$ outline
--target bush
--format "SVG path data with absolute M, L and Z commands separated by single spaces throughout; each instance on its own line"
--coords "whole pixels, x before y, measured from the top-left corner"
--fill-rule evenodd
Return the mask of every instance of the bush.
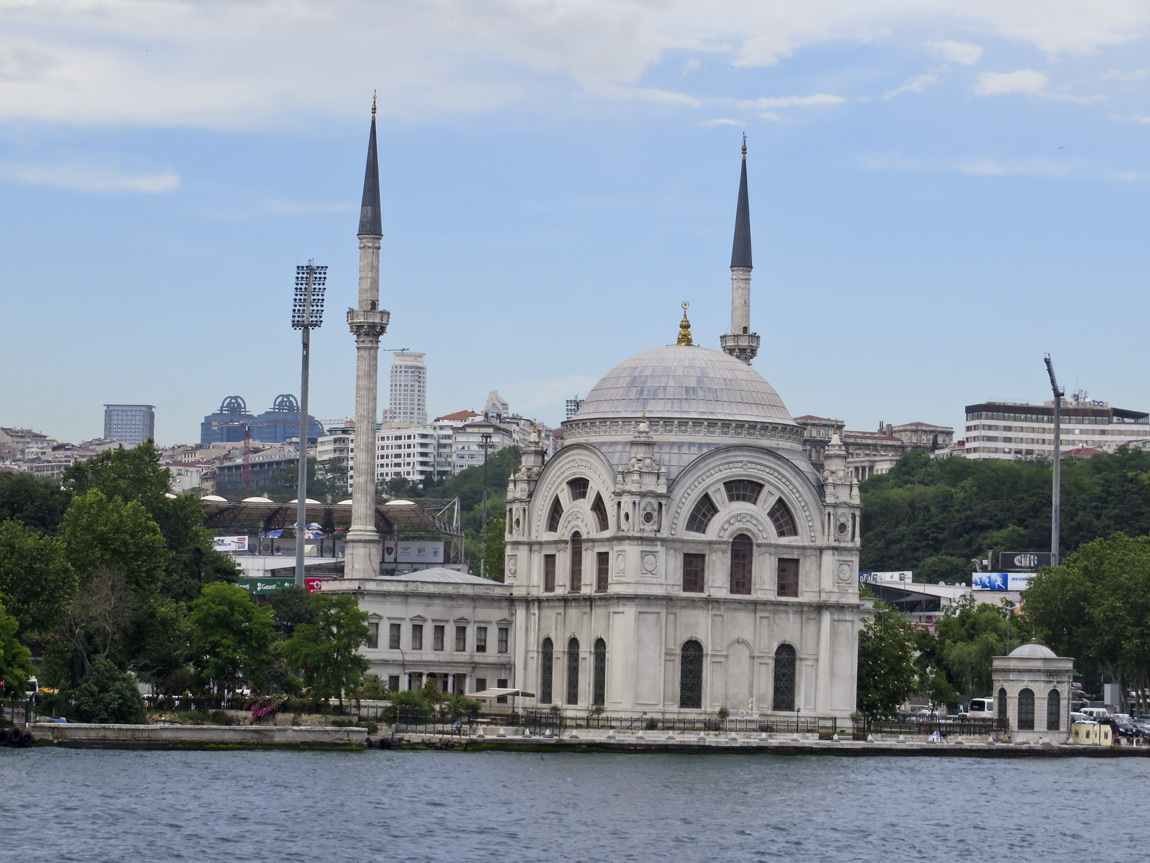
M 75 701 L 74 713 L 77 719 L 84 722 L 139 724 L 145 722 L 145 712 L 141 696 L 133 678 L 103 657 L 97 657 L 81 679 L 73 694 Z

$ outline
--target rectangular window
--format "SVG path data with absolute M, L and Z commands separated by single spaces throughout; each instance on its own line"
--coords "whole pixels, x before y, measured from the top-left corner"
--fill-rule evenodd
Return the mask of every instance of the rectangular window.
M 400 679 L 399 675 L 389 675 L 388 680 L 388 690 L 394 692 L 399 691 L 399 683 Z
M 389 626 L 389 649 L 400 649 L 401 628 L 399 623 L 391 623 Z
M 552 554 L 546 554 L 543 559 L 544 572 L 543 579 L 543 590 L 546 592 L 554 592 L 555 588 L 555 579 L 556 555 Z
M 445 629 L 444 625 L 435 625 L 433 631 L 433 650 L 438 651 L 444 651 Z
M 423 624 L 412 624 L 411 641 L 411 650 L 423 650 Z
M 498 627 L 498 638 L 497 649 L 499 653 L 503 654 L 508 653 L 509 641 L 509 629 L 506 627 Z
M 777 595 L 781 597 L 799 597 L 799 559 L 780 558 L 778 562 L 777 577 Z
M 497 679 L 497 688 L 507 688 L 508 684 L 508 679 Z M 500 704 L 508 704 L 508 696 L 500 696 L 495 700 Z
M 486 652 L 487 644 L 487 627 L 481 626 L 477 626 L 476 631 L 476 652 Z
M 596 556 L 596 592 L 607 592 L 608 586 L 609 552 L 598 552 Z
M 378 648 L 379 640 L 379 623 L 374 621 L 368 623 L 369 629 L 369 634 L 366 646 L 370 649 L 374 649 Z
M 683 576 L 682 591 L 687 592 L 703 592 L 704 586 L 705 554 L 685 553 L 683 557 Z
M 466 652 L 466 626 L 462 625 L 457 625 L 455 629 L 455 650 L 458 652 Z
M 487 682 L 486 678 L 478 678 L 478 676 L 475 680 L 476 691 L 480 692 L 484 691 L 487 687 Z

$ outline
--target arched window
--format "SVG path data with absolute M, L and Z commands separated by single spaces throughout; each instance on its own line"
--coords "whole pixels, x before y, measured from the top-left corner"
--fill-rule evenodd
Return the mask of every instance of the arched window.
M 1018 730 L 1035 730 L 1035 696 L 1032 690 L 1028 688 L 1024 688 L 1019 692 L 1018 701 Z
M 558 530 L 563 511 L 563 506 L 557 496 L 554 500 L 549 513 L 547 531 L 554 532 Z
M 792 513 L 784 501 L 780 497 L 771 508 L 768 515 L 778 537 L 793 537 L 798 535 L 796 523 Z
M 589 482 L 586 478 L 575 478 L 567 482 L 570 497 L 571 501 L 584 499 L 588 496 Z
M 773 711 L 792 711 L 795 707 L 796 672 L 796 652 L 794 647 L 788 644 L 781 644 L 775 652 L 773 691 Z
M 763 484 L 752 480 L 732 480 L 724 483 L 724 488 L 729 502 L 742 502 L 757 503 L 763 488 Z
M 606 645 L 602 638 L 598 638 L 594 644 L 593 667 L 593 684 L 592 705 L 604 705 L 605 703 Z
M 579 592 L 581 588 L 583 566 L 582 539 L 581 533 L 577 531 L 570 536 L 570 567 L 569 592 Z
M 542 644 L 540 656 L 540 704 L 552 704 L 553 678 L 553 668 L 554 658 L 553 643 L 550 638 L 545 638 Z
M 752 563 L 754 552 L 754 544 L 750 537 L 744 534 L 739 534 L 731 541 L 730 566 L 730 579 L 729 588 L 731 594 L 746 595 L 751 594 L 752 576 Z
M 601 494 L 597 493 L 593 502 L 591 509 L 596 519 L 597 527 L 599 531 L 607 531 L 609 526 L 607 510 Z
M 572 705 L 577 704 L 579 697 L 579 640 L 573 637 L 569 641 L 567 647 L 567 682 L 566 703 Z
M 1047 699 L 1047 709 L 1046 730 L 1051 731 L 1061 731 L 1061 697 L 1059 689 L 1051 689 L 1048 694 Z
M 709 496 L 705 494 L 695 506 L 687 522 L 686 530 L 698 533 L 705 533 L 712 518 L 717 512 L 717 508 Z
M 996 718 L 1000 720 L 1007 720 L 1007 694 L 1005 688 L 1000 688 L 997 695 L 997 703 Z
M 688 640 L 681 649 L 680 676 L 680 708 L 693 708 L 698 709 L 702 707 L 703 647 L 697 640 Z

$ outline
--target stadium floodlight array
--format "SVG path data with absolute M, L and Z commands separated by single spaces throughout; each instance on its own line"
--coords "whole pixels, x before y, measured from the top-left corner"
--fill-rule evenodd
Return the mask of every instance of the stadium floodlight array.
M 292 314 L 292 327 L 296 329 L 307 329 L 319 328 L 322 324 L 327 266 L 317 266 L 310 260 L 306 265 L 297 266 Z

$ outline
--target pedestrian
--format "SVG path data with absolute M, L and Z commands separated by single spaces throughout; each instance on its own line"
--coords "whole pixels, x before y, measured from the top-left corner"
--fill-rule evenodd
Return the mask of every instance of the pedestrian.
M 460 719 L 456 719 L 453 726 L 453 732 L 455 735 L 462 736 L 462 723 Z

